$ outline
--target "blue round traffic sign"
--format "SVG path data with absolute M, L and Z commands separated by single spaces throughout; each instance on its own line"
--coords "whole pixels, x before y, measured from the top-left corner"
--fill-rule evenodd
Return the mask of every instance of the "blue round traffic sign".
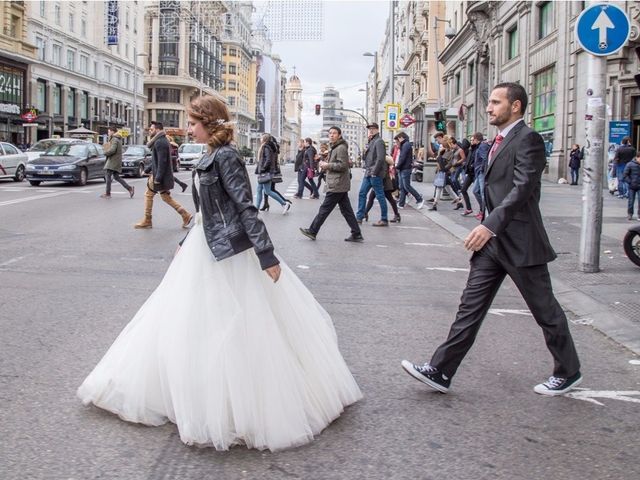
M 628 41 L 630 34 L 630 22 L 626 13 L 616 5 L 603 3 L 590 6 L 581 13 L 576 22 L 575 30 L 578 43 L 588 52 L 597 56 L 604 56 L 612 54 L 616 52 Z

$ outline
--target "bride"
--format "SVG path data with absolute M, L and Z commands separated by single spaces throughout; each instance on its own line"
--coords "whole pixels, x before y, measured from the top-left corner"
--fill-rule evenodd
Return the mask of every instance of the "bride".
M 183 442 L 190 445 L 211 446 L 223 451 L 238 443 L 251 448 L 277 450 L 308 443 L 362 395 L 339 351 L 331 318 L 297 277 L 274 253 L 274 247 L 253 203 L 249 178 L 243 162 L 232 144 L 233 130 L 226 105 L 211 96 L 195 99 L 189 111 L 189 133 L 197 142 L 209 144 L 209 150 L 201 159 L 195 170 L 193 195 L 197 212 L 196 221 L 159 285 L 120 334 L 102 359 L 77 390 L 80 399 L 117 414 L 124 420 L 150 425 L 160 425 L 169 420 L 176 424 Z

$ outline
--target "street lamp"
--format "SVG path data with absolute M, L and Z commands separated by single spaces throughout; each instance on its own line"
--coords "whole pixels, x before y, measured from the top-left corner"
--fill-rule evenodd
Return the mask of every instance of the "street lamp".
M 376 121 L 376 116 L 378 100 L 377 88 L 378 80 L 377 57 L 377 51 L 373 52 L 375 53 L 367 52 L 363 53 L 363 56 L 370 57 L 374 57 L 374 68 L 373 91 L 373 106 L 374 118 L 370 121 Z M 369 116 L 369 111 L 367 107 L 367 116 Z M 369 94 L 367 90 L 367 100 Z
M 448 27 L 445 28 L 445 36 L 447 39 L 451 39 L 455 37 L 457 33 L 455 29 L 451 25 L 451 21 L 447 19 L 441 19 L 434 15 L 433 29 L 434 28 L 435 57 L 436 67 L 436 76 L 438 84 L 439 108 L 441 111 L 443 107 L 441 88 L 441 80 L 439 70 L 439 56 L 438 47 L 437 30 L 438 22 L 443 22 L 448 24 Z
M 133 108 L 133 126 L 134 130 L 133 135 L 134 145 L 139 143 L 138 127 L 137 102 L 138 95 L 137 80 L 137 75 L 138 65 L 137 60 L 138 56 L 145 57 L 148 55 L 146 53 L 142 53 L 138 54 L 136 44 L 133 48 L 134 60 L 133 90 L 134 95 Z

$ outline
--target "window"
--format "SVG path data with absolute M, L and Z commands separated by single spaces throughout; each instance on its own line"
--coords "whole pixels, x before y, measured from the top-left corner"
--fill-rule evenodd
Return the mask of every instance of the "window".
M 13 145 L 6 143 L 3 144 L 4 150 L 4 154 L 9 155 L 16 155 L 20 153 Z M 1 151 L 0 149 L 0 153 L 1 155 Z
M 104 71 L 103 80 L 108 83 L 111 83 L 111 66 L 109 65 L 105 65 L 104 67 Z
M 460 72 L 459 72 L 455 74 L 455 95 L 459 95 L 461 90 L 461 76 Z
M 57 65 L 61 65 L 62 48 L 61 45 L 54 44 L 52 48 L 52 64 Z
M 117 86 L 121 86 L 121 70 L 119 69 L 115 69 L 115 85 Z
M 513 26 L 512 28 L 507 31 L 507 60 L 515 58 L 518 54 L 518 33 L 517 26 Z
M 11 38 L 19 38 L 21 35 L 21 24 L 20 17 L 13 15 L 11 15 L 10 20 L 10 26 L 9 30 Z
M 231 106 L 235 106 L 236 102 L 236 97 L 232 96 L 229 96 L 228 99 L 228 105 Z
M 75 93 L 76 93 L 75 89 L 70 88 L 67 93 L 66 106 L 66 115 L 69 117 L 75 117 Z
M 130 74 L 127 72 L 125 72 L 124 75 L 124 83 L 123 87 L 127 89 L 131 88 L 130 87 Z
M 45 60 L 46 49 L 45 51 L 46 45 L 44 39 L 41 37 L 36 37 L 36 46 L 38 51 L 37 56 L 38 60 L 42 61 L 46 61 Z
M 36 105 L 35 105 L 38 110 L 43 112 L 47 110 L 46 98 L 46 82 L 42 80 L 37 80 L 37 90 Z
M 228 69 L 228 73 L 234 75 L 238 74 L 237 73 L 237 65 L 235 64 L 229 64 Z
M 549 1 L 539 5 L 538 8 L 538 39 L 541 39 L 545 37 L 552 31 L 553 27 L 553 2 Z
M 467 81 L 468 86 L 472 86 L 474 85 L 475 77 L 475 66 L 474 62 L 472 62 L 468 64 L 468 83 Z
M 74 17 L 74 13 L 69 13 L 69 30 L 70 32 L 74 32 L 74 23 L 75 25 Z
M 228 81 L 228 90 L 232 91 L 236 91 L 237 89 L 237 83 L 235 80 L 232 80 Z
M 85 18 L 82 18 L 81 21 L 81 36 L 84 38 L 86 38 L 87 34 L 87 22 Z
M 556 92 L 555 91 L 555 66 L 540 72 L 534 76 L 534 91 L 533 114 L 533 129 L 539 132 L 552 131 L 555 126 Z
M 45 4 L 45 0 L 40 0 L 39 9 L 40 16 L 43 17 L 45 16 L 46 8 Z
M 236 55 L 237 57 L 237 49 L 234 47 L 230 47 L 229 50 L 229 56 L 235 57 Z
M 75 51 L 68 49 L 67 52 L 67 63 L 66 65 L 68 70 L 74 71 L 75 69 Z
M 57 25 L 61 25 L 61 8 L 59 4 L 56 4 L 54 8 L 54 18 L 55 22 Z
M 88 69 L 89 59 L 88 57 L 84 55 L 80 55 L 80 70 L 79 68 L 80 73 L 85 74 L 83 75 L 88 75 Z
M 178 127 L 179 125 L 180 110 L 157 109 L 156 112 L 156 121 L 163 123 L 165 127 L 169 126 L 170 127 Z
M 89 111 L 88 106 L 89 104 L 88 93 L 83 91 L 80 97 L 80 117 L 83 119 L 88 119 L 89 115 Z
M 468 106 L 467 105 L 466 116 L 465 114 L 466 120 L 466 136 L 467 138 L 474 134 L 474 129 L 474 110 L 472 105 Z
M 180 89 L 166 88 L 156 88 L 156 102 L 180 103 L 181 91 Z
M 61 86 L 55 83 L 52 88 L 52 99 L 53 103 L 52 108 L 52 113 L 60 115 L 61 113 Z

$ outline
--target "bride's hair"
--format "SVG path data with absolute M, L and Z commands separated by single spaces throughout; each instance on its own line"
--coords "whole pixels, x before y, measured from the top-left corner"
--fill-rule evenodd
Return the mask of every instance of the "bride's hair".
M 192 101 L 187 113 L 194 119 L 201 122 L 203 126 L 209 134 L 209 141 L 207 142 L 211 147 L 216 148 L 229 143 L 233 141 L 234 133 L 232 124 L 229 121 L 230 116 L 226 105 L 220 100 L 212 96 L 201 96 Z

